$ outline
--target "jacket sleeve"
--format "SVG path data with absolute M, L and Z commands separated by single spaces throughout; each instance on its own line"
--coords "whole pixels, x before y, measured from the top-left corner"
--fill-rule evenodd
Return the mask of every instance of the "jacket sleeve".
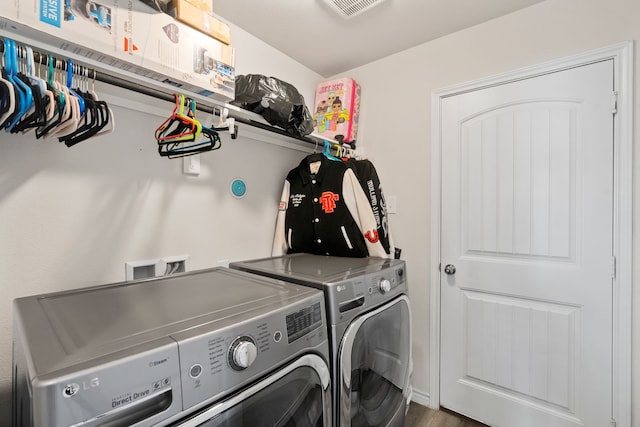
M 288 180 L 285 180 L 277 215 L 272 250 L 272 256 L 280 256 L 286 254 L 289 248 L 289 245 L 286 236 L 285 224 L 286 212 L 288 206 L 288 202 L 290 194 L 290 184 Z
M 385 258 L 389 257 L 379 239 L 377 228 L 377 223 L 375 218 L 369 201 L 352 169 L 347 169 L 343 178 L 343 198 L 351 214 L 363 235 L 369 255 Z

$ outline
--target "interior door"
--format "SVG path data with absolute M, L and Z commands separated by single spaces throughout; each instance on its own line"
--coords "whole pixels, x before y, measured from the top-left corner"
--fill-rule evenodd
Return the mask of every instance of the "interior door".
M 613 60 L 608 60 L 455 95 L 442 100 L 441 326 L 441 405 L 494 426 L 606 426 L 611 419 L 612 381 L 612 292 L 613 114 L 612 110 Z

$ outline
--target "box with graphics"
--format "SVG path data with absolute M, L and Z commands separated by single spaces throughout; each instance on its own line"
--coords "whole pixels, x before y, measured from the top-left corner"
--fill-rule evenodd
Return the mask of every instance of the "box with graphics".
M 232 47 L 138 1 L 106 0 L 71 0 L 59 1 L 21 0 L 0 2 L 0 30 L 15 34 L 17 42 L 23 37 L 73 53 L 78 57 L 136 74 L 169 85 L 222 101 L 235 99 L 235 88 L 234 51 Z
M 319 84 L 316 91 L 313 117 L 314 121 L 314 132 L 319 136 L 329 139 L 334 139 L 340 142 L 352 142 L 356 140 L 360 101 L 361 90 L 359 84 L 350 78 L 341 78 L 323 82 Z

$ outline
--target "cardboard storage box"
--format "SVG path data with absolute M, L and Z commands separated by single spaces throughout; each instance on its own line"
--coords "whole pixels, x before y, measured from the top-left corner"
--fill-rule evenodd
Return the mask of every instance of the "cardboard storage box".
M 15 33 L 110 66 L 122 69 L 186 90 L 223 101 L 235 99 L 234 70 L 234 52 L 233 48 L 162 13 L 139 1 L 131 0 L 67 0 L 63 1 L 21 0 L 0 3 L 0 29 L 10 33 Z
M 198 5 L 202 4 L 198 2 L 194 3 L 195 0 L 173 0 L 170 4 L 169 13 L 177 19 L 209 35 L 226 44 L 230 44 L 230 30 L 228 25 L 213 16 L 211 10 L 204 10 Z M 212 3 L 205 3 L 210 5 Z
M 160 11 L 166 13 L 186 24 L 204 33 L 209 35 L 226 44 L 231 44 L 230 29 L 228 25 L 213 16 L 212 2 L 209 0 L 139 0 Z

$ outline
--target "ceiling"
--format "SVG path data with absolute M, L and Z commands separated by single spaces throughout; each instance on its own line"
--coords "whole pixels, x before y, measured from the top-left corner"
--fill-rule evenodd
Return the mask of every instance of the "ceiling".
M 323 76 L 330 77 L 420 44 L 530 6 L 545 0 L 385 0 L 359 15 L 345 19 L 321 0 L 213 0 L 214 12 L 225 20 L 241 28 Z

